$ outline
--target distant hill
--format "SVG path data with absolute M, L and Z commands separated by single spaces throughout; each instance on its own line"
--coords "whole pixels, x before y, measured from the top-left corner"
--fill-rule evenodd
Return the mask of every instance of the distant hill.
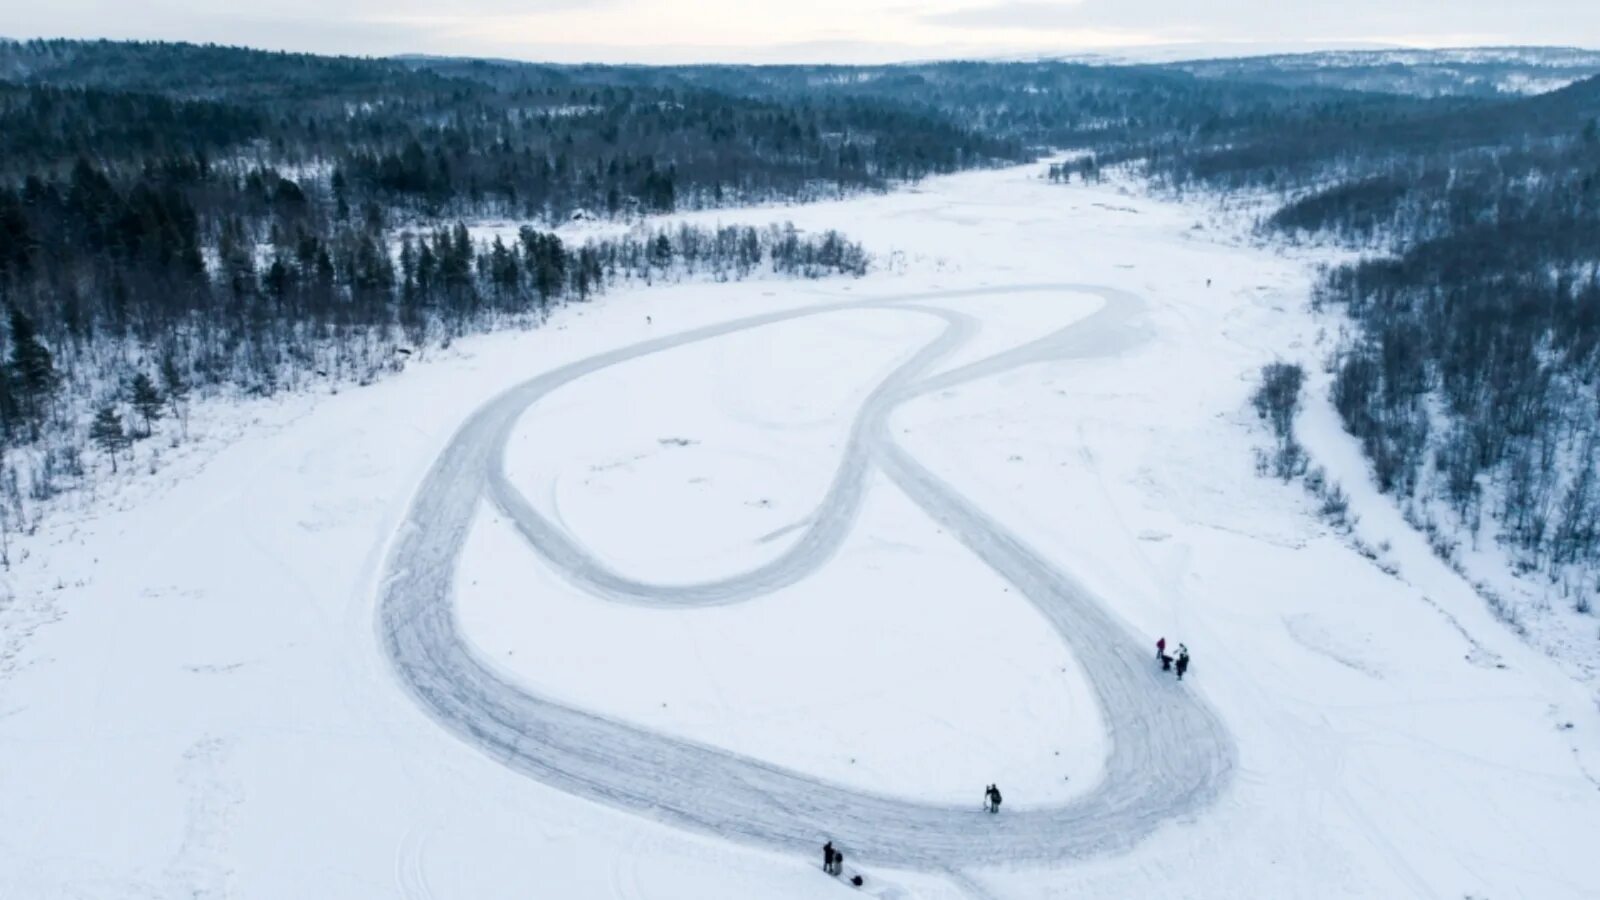
M 1407 49 L 1341 50 L 1223 59 L 1193 60 L 1173 63 L 1167 66 L 1205 78 L 1255 81 L 1289 87 L 1318 87 L 1428 97 L 1455 96 L 1487 97 L 1547 93 L 1600 73 L 1600 51 L 1559 47 L 1486 47 L 1432 50 Z

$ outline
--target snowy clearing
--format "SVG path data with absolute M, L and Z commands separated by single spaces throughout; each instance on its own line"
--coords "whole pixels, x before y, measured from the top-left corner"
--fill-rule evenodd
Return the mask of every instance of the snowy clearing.
M 515 387 L 480 409 L 458 432 L 429 473 L 391 550 L 378 614 L 386 650 L 402 681 L 432 717 L 505 764 L 555 787 L 715 834 L 796 853 L 831 835 L 855 857 L 920 869 L 962 870 L 971 865 L 1078 858 L 1126 849 L 1172 817 L 1202 811 L 1226 787 L 1234 768 L 1233 743 L 1204 702 L 1155 671 L 1141 643 L 1091 595 L 897 447 L 886 422 L 898 403 L 923 393 L 1039 362 L 1113 354 L 1136 333 L 1141 302 L 1124 292 L 1098 290 L 1104 305 L 1091 316 L 1020 347 L 935 376 L 927 372 L 978 329 L 977 319 L 916 304 L 945 320 L 946 329 L 888 375 L 863 405 L 839 454 L 838 473 L 799 541 L 778 558 L 730 577 L 685 584 L 652 584 L 628 577 L 584 552 L 557 523 L 532 508 L 504 475 L 503 450 L 519 416 L 570 382 L 642 356 L 816 314 L 814 309 L 769 313 L 646 341 L 563 366 Z M 967 803 L 934 805 L 843 786 L 691 741 L 675 739 L 534 694 L 485 665 L 458 633 L 453 584 L 478 499 L 488 495 L 541 557 L 596 597 L 672 610 L 748 602 L 795 584 L 829 563 L 856 522 L 870 471 L 877 469 L 1036 609 L 1077 657 L 1113 734 L 1104 773 L 1089 793 L 1068 803 L 990 819 Z M 1095 290 L 1072 285 L 1037 285 L 924 293 L 860 301 L 846 306 L 956 301 L 975 294 L 1005 293 L 1048 301 L 1058 294 Z
M 820 873 L 819 843 L 834 836 L 878 897 L 1260 897 L 1590 897 L 1600 892 L 1586 824 L 1600 819 L 1600 711 L 1590 688 L 1514 634 L 1368 489 L 1354 445 L 1311 405 L 1302 437 L 1315 460 L 1339 474 L 1372 541 L 1390 540 L 1391 576 L 1319 522 L 1304 490 L 1256 475 L 1251 452 L 1267 440 L 1246 400 L 1265 361 L 1315 357 L 1320 321 L 1304 310 L 1309 263 L 1250 246 L 1197 207 L 1158 202 L 1114 186 L 1060 188 L 1028 167 L 942 178 L 900 193 L 804 207 L 698 213 L 685 219 L 843 229 L 892 265 L 859 281 L 688 284 L 629 290 L 559 313 L 547 329 L 479 338 L 373 387 L 270 404 L 271 430 L 255 428 L 207 459 L 187 458 L 161 472 L 171 483 L 77 520 L 47 523 L 9 577 L 0 635 L 0 896 L 100 898 L 193 896 L 803 898 L 849 895 Z M 601 363 L 524 410 L 504 391 L 602 354 Z M 448 510 L 424 502 L 458 450 L 489 490 L 444 492 Z M 1153 669 L 1153 640 L 1190 646 L 1196 666 L 1181 686 Z M 535 554 L 514 500 L 556 528 Z M 1044 583 L 1080 588 L 1052 628 Z M 430 662 L 396 652 L 395 627 L 414 628 Z M 490 410 L 507 440 L 461 443 Z M 1007 792 L 999 817 L 976 811 L 983 783 Z

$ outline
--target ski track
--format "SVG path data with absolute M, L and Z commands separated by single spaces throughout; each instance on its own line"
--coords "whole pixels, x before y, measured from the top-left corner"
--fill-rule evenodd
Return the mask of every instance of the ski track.
M 378 634 L 400 681 L 432 719 L 509 767 L 563 791 L 678 826 L 765 848 L 813 856 L 830 837 L 853 861 L 948 873 L 997 864 L 1059 862 L 1127 851 L 1168 820 L 1202 811 L 1226 787 L 1237 765 L 1233 739 L 1210 707 L 1187 687 L 1159 674 L 1146 642 L 1072 579 L 894 443 L 887 424 L 896 407 L 915 397 L 1031 364 L 1114 354 L 1142 340 L 1140 297 L 1090 285 L 1050 284 L 972 289 L 833 303 L 748 317 L 646 341 L 563 366 L 511 388 L 476 411 L 457 432 L 424 479 L 391 545 L 378 605 Z M 1101 781 L 1091 792 L 1056 806 L 1012 809 L 993 817 L 973 807 L 933 804 L 857 790 L 704 744 L 669 736 L 532 694 L 480 660 L 459 630 L 451 598 L 459 559 L 481 499 L 491 499 L 542 557 L 574 585 L 607 600 L 658 607 L 688 608 L 748 601 L 796 582 L 825 565 L 849 536 L 874 467 L 1036 607 L 1083 666 L 1108 727 L 1108 756 Z M 543 396 L 578 378 L 639 357 L 750 329 L 833 312 L 886 307 L 943 318 L 945 330 L 877 385 L 859 410 L 830 488 L 793 546 L 776 559 L 731 577 L 698 583 L 656 584 L 632 579 L 598 561 L 517 491 L 504 472 L 503 449 L 519 417 Z M 927 303 L 983 296 L 1062 293 L 1095 294 L 1104 305 L 1088 317 L 1023 345 L 933 376 L 927 374 L 978 330 L 971 316 Z

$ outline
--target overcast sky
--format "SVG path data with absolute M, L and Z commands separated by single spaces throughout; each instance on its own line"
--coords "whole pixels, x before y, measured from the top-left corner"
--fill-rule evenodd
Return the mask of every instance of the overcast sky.
M 1600 0 L 1105 0 L 643 0 L 151 0 L 0 0 L 0 37 L 58 36 L 188 40 L 329 53 L 369 54 L 424 53 L 570 61 L 645 62 L 728 61 L 871 61 L 1060 52 L 1177 44 L 1247 43 L 1271 51 L 1334 45 L 1395 44 L 1425 46 L 1504 44 L 1558 44 L 1600 48 Z

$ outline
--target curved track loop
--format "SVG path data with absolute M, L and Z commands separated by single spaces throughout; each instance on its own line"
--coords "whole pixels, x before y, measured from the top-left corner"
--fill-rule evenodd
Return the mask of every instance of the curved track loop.
M 1169 818 L 1203 809 L 1223 789 L 1235 767 L 1235 749 L 1227 731 L 1204 701 L 1154 670 L 1146 644 L 1087 591 L 892 442 L 887 420 L 897 406 L 916 396 L 1033 363 L 1110 354 L 1139 340 L 1139 297 L 1087 285 L 1056 284 L 970 290 L 831 304 L 755 316 L 635 344 L 564 366 L 515 387 L 483 406 L 462 426 L 427 475 L 391 548 L 378 611 L 381 641 L 402 682 L 428 715 L 512 768 L 562 790 L 678 825 L 757 845 L 809 853 L 828 835 L 857 860 L 940 872 L 999 863 L 1069 860 L 1127 850 Z M 1103 779 L 1091 792 L 1057 806 L 1011 809 L 996 818 L 976 810 L 866 793 L 720 749 L 658 733 L 532 694 L 482 662 L 458 631 L 451 598 L 457 565 L 480 499 L 489 496 L 549 564 L 582 589 L 609 600 L 677 608 L 747 601 L 798 581 L 825 564 L 847 537 L 862 504 L 867 474 L 874 466 L 1036 607 L 1074 654 L 1093 687 L 1110 733 Z M 520 415 L 543 396 L 580 377 L 638 357 L 746 330 L 810 316 L 862 308 L 900 308 L 945 319 L 944 332 L 888 376 L 870 395 L 857 415 L 833 483 L 798 541 L 773 561 L 732 577 L 693 584 L 652 584 L 628 578 L 596 560 L 515 490 L 503 471 L 503 448 Z M 1033 342 L 939 374 L 926 374 L 976 332 L 975 320 L 951 310 L 914 303 L 1016 293 L 1097 295 L 1105 305 L 1088 317 Z

